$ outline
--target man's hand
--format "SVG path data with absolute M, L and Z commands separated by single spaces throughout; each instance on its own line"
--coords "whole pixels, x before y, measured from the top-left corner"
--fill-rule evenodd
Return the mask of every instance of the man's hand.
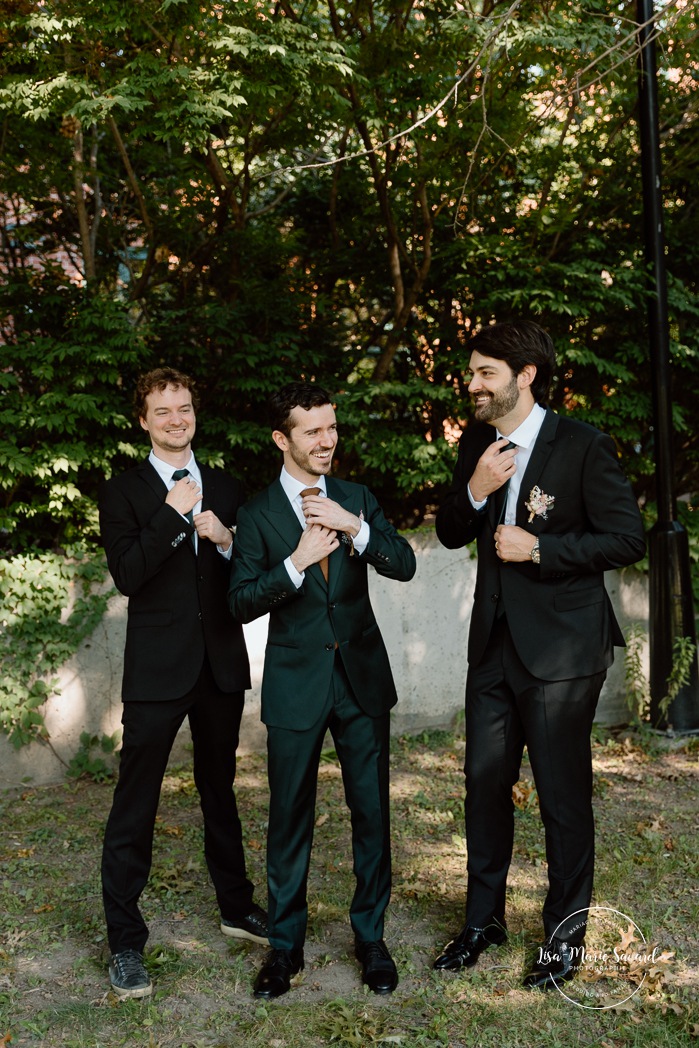
M 308 524 L 317 524 L 322 525 L 327 529 L 331 529 L 340 532 L 347 532 L 353 537 L 357 536 L 361 527 L 361 521 L 359 517 L 346 510 L 340 505 L 327 497 L 319 496 L 306 496 L 302 501 L 302 509 Z
M 174 508 L 179 513 L 184 516 L 193 509 L 196 504 L 200 501 L 202 493 L 201 488 L 191 476 L 187 476 L 179 479 L 168 493 L 164 501 Z
M 515 459 L 518 449 L 514 448 L 503 450 L 509 442 L 507 438 L 502 438 L 488 446 L 479 460 L 469 483 L 471 495 L 478 504 L 499 488 L 515 474 Z
M 210 510 L 194 515 L 193 522 L 199 539 L 207 539 L 216 545 L 221 547 L 224 552 L 230 547 L 233 537 L 229 529 L 225 527 L 215 514 Z
M 531 561 L 531 551 L 536 542 L 536 537 L 518 526 L 500 524 L 495 531 L 495 547 L 497 555 L 503 562 L 522 562 Z
M 301 538 L 295 551 L 291 555 L 291 561 L 296 570 L 302 574 L 311 564 L 318 563 L 331 554 L 340 545 L 335 531 L 318 524 L 309 524 L 302 533 Z

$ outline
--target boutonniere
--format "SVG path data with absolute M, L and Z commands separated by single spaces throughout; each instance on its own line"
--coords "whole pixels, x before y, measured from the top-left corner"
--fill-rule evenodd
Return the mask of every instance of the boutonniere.
M 545 520 L 548 518 L 548 510 L 553 508 L 555 500 L 554 496 L 548 495 L 537 486 L 530 490 L 529 500 L 525 502 L 525 507 L 530 512 L 528 523 L 532 522 L 536 516 L 540 516 Z

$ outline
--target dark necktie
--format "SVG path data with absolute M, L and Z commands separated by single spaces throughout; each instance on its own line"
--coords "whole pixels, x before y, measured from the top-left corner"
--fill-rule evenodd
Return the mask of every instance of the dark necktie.
M 510 480 L 509 478 L 500 490 L 499 488 L 499 493 L 502 498 L 502 503 L 497 524 L 503 524 L 505 521 L 507 502 L 510 484 Z M 518 447 L 517 445 L 511 441 L 502 449 L 503 451 Z
M 307 496 L 316 496 L 320 494 L 321 490 L 319 487 L 304 488 L 300 493 L 301 497 L 303 498 Z M 324 557 L 319 563 L 321 569 L 325 580 L 327 583 L 329 574 L 328 563 L 328 557 Z
M 190 477 L 190 470 L 175 470 L 172 476 L 172 480 L 180 480 L 184 477 Z M 189 509 L 183 516 L 192 524 L 194 524 L 194 509 Z M 195 552 L 197 551 L 197 544 L 195 538 L 197 532 L 193 531 L 190 537 L 190 541 Z
M 172 480 L 176 482 L 186 476 L 190 476 L 190 471 L 185 468 L 175 470 L 172 475 Z M 193 510 L 190 510 L 184 514 L 189 523 L 193 523 Z

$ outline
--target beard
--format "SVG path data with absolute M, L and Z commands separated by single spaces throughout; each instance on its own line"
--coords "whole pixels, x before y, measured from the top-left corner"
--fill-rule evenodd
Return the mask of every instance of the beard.
M 320 460 L 315 457 L 312 452 L 306 452 L 301 450 L 289 439 L 289 451 L 292 459 L 296 466 L 308 475 L 313 476 L 319 476 L 326 475 L 330 472 L 331 468 L 334 449 L 322 449 L 330 452 L 329 458 L 325 460 Z
M 515 375 L 507 386 L 489 395 L 488 401 L 484 404 L 475 407 L 475 417 L 477 421 L 494 422 L 511 412 L 517 405 L 520 393 Z

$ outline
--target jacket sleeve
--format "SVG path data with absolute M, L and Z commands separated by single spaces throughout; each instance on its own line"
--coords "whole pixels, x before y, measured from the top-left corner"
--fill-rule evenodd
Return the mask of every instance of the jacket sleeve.
M 579 528 L 562 533 L 544 530 L 539 537 L 541 557 L 540 573 L 543 579 L 563 573 L 591 574 L 632 565 L 644 556 L 646 546 L 642 518 L 630 484 L 621 469 L 614 443 L 609 436 L 598 431 L 589 446 L 583 460 L 580 480 L 583 504 Z
M 470 435 L 467 430 L 461 437 L 458 455 L 451 486 L 438 510 L 436 518 L 436 531 L 438 539 L 446 548 L 453 549 L 462 548 L 476 539 L 485 521 L 487 507 L 479 511 L 472 506 L 468 491 L 468 484 L 474 471 L 478 458 L 473 450 L 469 451 Z
M 279 606 L 302 597 L 304 587 L 297 589 L 291 581 L 283 559 L 271 565 L 269 549 L 257 522 L 257 517 L 243 506 L 239 511 L 233 554 L 229 592 L 229 607 L 234 617 L 239 621 L 246 623 L 270 612 Z
M 367 512 L 366 518 L 370 528 L 370 539 L 362 557 L 375 568 L 378 574 L 400 581 L 408 581 L 413 578 L 416 570 L 416 558 L 411 546 L 386 519 L 376 499 L 368 489 L 364 487 L 363 492 Z
M 164 563 L 178 551 L 180 545 L 194 532 L 194 526 L 164 501 L 144 524 L 118 477 L 102 483 L 98 499 L 101 536 L 110 572 L 119 591 L 126 596 L 134 595 L 159 572 Z

